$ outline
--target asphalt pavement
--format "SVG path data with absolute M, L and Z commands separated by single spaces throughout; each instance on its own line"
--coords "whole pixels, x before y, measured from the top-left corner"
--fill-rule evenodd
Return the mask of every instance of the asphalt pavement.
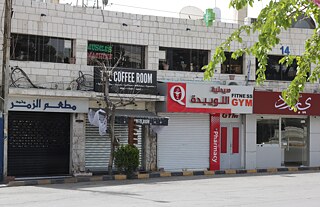
M 0 207 L 72 207 L 74 206 L 81 207 L 95 206 L 93 207 L 108 206 L 124 207 L 139 206 L 168 206 L 172 207 L 179 206 L 260 206 L 288 206 L 292 207 L 297 206 L 320 206 L 320 175 L 318 172 L 308 173 L 297 172 L 295 173 L 281 173 L 270 175 L 226 175 L 213 177 L 207 176 L 174 177 L 158 178 L 142 180 L 116 180 L 93 182 L 87 182 L 64 184 L 55 184 L 31 186 L 6 187 L 0 188 Z

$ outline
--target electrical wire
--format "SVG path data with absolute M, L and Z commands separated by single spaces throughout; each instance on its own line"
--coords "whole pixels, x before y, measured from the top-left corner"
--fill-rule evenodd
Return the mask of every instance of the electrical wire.
M 179 12 L 164 10 L 148 8 L 135 6 L 127 5 L 122 4 L 110 3 L 110 8 L 113 5 L 123 7 L 125 7 L 139 9 L 151 11 L 163 12 L 165 13 L 178 14 L 182 14 L 195 16 L 199 17 L 199 19 L 203 18 L 203 15 L 194 14 Z M 244 20 L 240 21 L 235 19 L 231 19 L 221 18 L 220 16 L 219 20 L 234 21 L 241 22 L 245 22 Z
M 13 66 L 15 67 L 11 67 L 11 76 L 10 74 L 11 80 L 12 82 L 10 86 L 21 87 L 16 83 L 23 79 L 27 80 L 28 83 L 34 88 L 44 89 L 44 87 L 38 86 L 37 86 L 34 84 L 33 83 L 25 72 L 18 66 Z M 18 74 L 21 73 L 22 77 L 16 78 L 17 73 Z
M 115 3 L 111 3 L 104 7 L 102 8 L 112 7 L 110 6 L 115 6 L 131 8 L 144 10 L 151 11 L 161 12 L 166 13 L 175 14 L 180 15 L 178 14 L 190 15 L 199 17 L 199 19 L 203 19 L 203 15 L 193 14 L 180 12 L 172 11 L 157 9 L 142 7 L 135 6 L 129 5 L 119 4 Z M 223 18 L 220 17 L 219 20 L 222 21 L 222 20 L 226 21 L 239 22 L 245 22 L 244 20 L 240 20 Z M 83 4 L 83 6 L 88 7 L 90 6 Z M 96 8 L 95 4 L 91 7 Z M 124 11 L 120 11 L 118 12 L 122 12 Z M 94 2 L 96 2 L 95 0 Z
M 93 75 L 89 74 L 85 74 L 81 71 L 79 71 L 79 75 L 77 79 L 73 81 L 75 81 L 77 85 L 77 90 L 93 90 L 93 84 L 90 84 L 88 78 L 92 79 L 92 83 L 93 81 Z
M 50 88 L 36 85 L 32 82 L 28 76 L 25 71 L 18 66 L 13 66 L 15 67 L 11 67 L 11 75 L 10 73 L 11 82 L 10 87 L 24 88 L 18 83 L 24 80 L 25 80 L 30 84 L 32 88 L 45 89 L 57 89 L 57 85 L 55 88 Z M 89 74 L 85 74 L 81 71 L 79 71 L 78 76 L 74 81 L 68 82 L 69 84 L 68 90 L 69 89 L 75 88 L 77 90 L 79 90 L 90 91 L 94 89 L 93 86 L 93 75 Z M 52 83 L 56 85 L 59 83 L 57 82 Z M 72 85 L 75 84 L 73 88 Z

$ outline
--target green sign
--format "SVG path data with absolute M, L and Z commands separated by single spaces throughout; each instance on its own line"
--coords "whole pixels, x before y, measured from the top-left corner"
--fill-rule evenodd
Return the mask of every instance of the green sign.
M 105 45 L 90 43 L 88 46 L 88 50 L 99 52 L 112 53 L 112 46 L 110 45 Z
M 206 12 L 204 16 L 204 20 L 206 24 L 207 27 L 212 26 L 212 24 L 215 19 L 215 12 L 214 14 L 213 9 L 206 9 Z

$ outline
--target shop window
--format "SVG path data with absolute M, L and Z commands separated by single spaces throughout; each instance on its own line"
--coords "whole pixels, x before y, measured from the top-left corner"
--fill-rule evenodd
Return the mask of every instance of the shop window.
M 242 74 L 243 72 L 243 58 L 242 56 L 237 59 L 235 59 L 231 58 L 232 52 L 225 52 L 226 59 L 221 65 L 221 74 Z
M 289 166 L 294 166 L 307 165 L 308 163 L 308 118 L 291 118 L 281 117 L 277 119 L 273 119 L 262 117 L 257 120 L 257 145 L 275 146 L 281 148 L 281 161 L 282 165 Z
M 198 72 L 203 72 L 202 68 L 203 66 L 208 64 L 208 58 L 209 52 L 205 50 L 186 49 L 176 48 L 160 48 L 159 69 L 160 70 L 173 70 L 177 71 Z
M 109 66 L 114 66 L 118 63 L 117 67 L 128 68 L 145 69 L 145 46 L 132 45 L 112 43 L 106 43 L 90 41 L 88 42 L 87 55 L 88 65 L 93 65 L 98 66 L 102 64 Z
M 269 55 L 268 58 L 265 74 L 266 76 L 266 80 L 274 80 L 291 81 L 295 78 L 297 70 L 297 62 L 295 61 L 294 60 L 293 64 L 288 67 L 285 65 L 279 63 L 280 59 L 281 59 L 285 56 L 281 56 Z M 256 67 L 258 70 L 258 62 L 256 59 Z
M 257 144 L 279 144 L 279 120 L 277 119 L 258 119 L 257 122 Z
M 13 33 L 11 36 L 11 43 L 10 58 L 11 60 L 32 61 L 46 62 L 63 63 L 71 63 L 71 59 L 73 59 L 73 52 L 72 48 L 73 41 L 70 39 L 59 38 L 53 37 L 32 35 L 16 34 Z

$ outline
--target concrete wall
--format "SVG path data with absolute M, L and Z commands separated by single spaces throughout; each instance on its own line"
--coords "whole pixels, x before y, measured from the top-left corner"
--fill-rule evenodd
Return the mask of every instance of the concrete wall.
M 282 154 L 281 147 L 278 145 L 273 146 L 271 145 L 264 145 L 260 144 L 262 145 L 257 145 L 257 149 L 256 154 L 257 154 L 256 163 L 256 168 L 273 168 L 277 167 L 277 168 L 281 167 L 281 161 L 282 157 L 281 152 Z

